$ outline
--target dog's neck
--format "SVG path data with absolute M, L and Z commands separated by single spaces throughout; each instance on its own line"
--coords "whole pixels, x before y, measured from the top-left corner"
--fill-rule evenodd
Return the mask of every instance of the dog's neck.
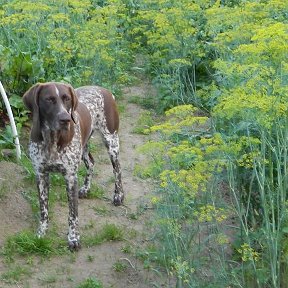
M 43 141 L 46 148 L 50 152 L 59 152 L 68 145 L 72 140 L 74 133 L 74 124 L 71 120 L 68 130 L 54 130 L 50 129 L 48 125 L 44 125 L 43 129 L 40 131 L 42 131 Z

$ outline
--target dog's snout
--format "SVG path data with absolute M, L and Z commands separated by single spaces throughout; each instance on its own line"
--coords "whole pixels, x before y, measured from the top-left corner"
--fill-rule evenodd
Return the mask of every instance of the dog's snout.
M 60 123 L 64 123 L 63 124 L 70 122 L 70 119 L 66 118 L 64 119 L 59 119 Z
M 61 124 L 68 124 L 70 122 L 71 118 L 70 114 L 67 112 L 63 112 L 58 115 L 58 119 Z
M 67 112 L 63 112 L 59 113 L 58 117 L 59 121 L 61 121 L 66 122 L 71 120 L 71 117 L 69 113 Z

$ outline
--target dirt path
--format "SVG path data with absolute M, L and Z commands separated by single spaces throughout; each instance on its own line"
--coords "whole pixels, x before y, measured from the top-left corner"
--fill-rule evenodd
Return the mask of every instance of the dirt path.
M 121 152 L 120 156 L 123 174 L 123 183 L 126 194 L 125 206 L 115 208 L 111 203 L 113 188 L 113 177 L 112 168 L 107 153 L 98 136 L 93 139 L 97 152 L 93 152 L 96 164 L 96 175 L 93 180 L 105 191 L 105 195 L 100 199 L 86 199 L 80 200 L 79 209 L 80 228 L 82 237 L 100 231 L 104 225 L 114 223 L 124 231 L 124 240 L 107 242 L 87 248 L 83 247 L 78 253 L 67 253 L 61 256 L 54 256 L 48 259 L 33 256 L 22 259 L 17 259 L 17 263 L 6 264 L 4 257 L 0 255 L 0 263 L 1 275 L 13 270 L 15 266 L 20 265 L 27 268 L 28 272 L 18 279 L 9 283 L 0 279 L 0 287 L 21 287 L 25 288 L 48 287 L 76 287 L 87 278 L 96 278 L 102 282 L 104 287 L 128 288 L 170 287 L 164 284 L 165 280 L 143 268 L 143 262 L 136 258 L 136 252 L 141 250 L 141 246 L 147 243 L 146 223 L 149 218 L 149 211 L 138 213 L 149 201 L 149 195 L 153 189 L 149 181 L 145 181 L 133 176 L 134 164 L 140 164 L 143 159 L 136 151 L 136 147 L 147 141 L 146 136 L 132 133 L 137 121 L 142 111 L 140 107 L 128 101 L 129 97 L 147 95 L 149 86 L 143 84 L 134 87 L 126 88 L 123 94 L 125 99 L 119 103 L 123 108 L 121 115 L 120 137 L 121 141 Z M 0 162 L 0 215 L 1 219 L 0 236 L 1 247 L 8 236 L 25 229 L 31 229 L 35 222 L 32 218 L 31 208 L 19 192 L 23 189 L 22 184 L 23 175 L 19 172 L 19 167 L 15 164 L 7 162 Z M 58 238 L 66 240 L 68 207 L 64 201 L 54 205 L 51 209 L 51 220 L 50 229 L 55 230 Z M 9 190 L 1 201 L 1 189 Z M 10 179 L 15 179 L 11 185 Z

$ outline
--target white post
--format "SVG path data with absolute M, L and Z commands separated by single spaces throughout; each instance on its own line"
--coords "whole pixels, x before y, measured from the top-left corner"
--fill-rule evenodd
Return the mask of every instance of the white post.
M 15 138 L 16 154 L 17 160 L 20 160 L 21 156 L 21 152 L 19 140 L 17 131 L 13 115 L 9 101 L 1 81 L 0 82 L 0 91 L 6 107 L 10 121 L 13 135 L 14 140 Z

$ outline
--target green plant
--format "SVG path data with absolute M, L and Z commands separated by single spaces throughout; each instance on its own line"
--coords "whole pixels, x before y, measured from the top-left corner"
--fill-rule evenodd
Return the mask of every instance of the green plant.
M 282 271 L 286 269 L 286 264 L 282 262 L 284 239 L 282 230 L 286 220 L 286 185 L 285 174 L 287 141 L 286 136 L 287 119 L 286 115 L 287 95 L 287 81 L 282 78 L 288 68 L 282 66 L 282 62 L 286 57 L 286 53 L 282 48 L 282 41 L 287 38 L 286 32 L 287 26 L 283 21 L 282 15 L 283 11 L 282 1 L 276 1 L 272 3 L 258 4 L 254 6 L 250 3 L 241 3 L 241 10 L 226 7 L 223 11 L 215 7 L 208 12 L 214 15 L 209 19 L 208 26 L 212 28 L 211 32 L 216 36 L 215 47 L 221 57 L 213 63 L 217 73 L 223 80 L 218 82 L 220 95 L 218 103 L 214 108 L 214 115 L 216 119 L 216 128 L 220 129 L 225 125 L 225 138 L 232 142 L 243 139 L 246 143 L 242 153 L 232 155 L 231 151 L 226 151 L 229 161 L 227 181 L 234 200 L 233 205 L 237 214 L 241 233 L 238 240 L 238 251 L 242 252 L 241 265 L 237 275 L 243 285 L 253 285 L 257 287 L 281 287 L 286 281 Z M 243 257 L 243 245 L 247 255 L 252 252 L 259 257 Z M 270 12 L 270 7 L 274 7 L 275 14 Z M 219 13 L 219 17 L 215 17 L 214 13 Z M 233 28 L 228 25 L 233 22 Z M 226 49 L 232 49 L 228 54 Z M 247 15 L 244 21 L 243 14 Z M 241 36 L 237 33 L 241 30 Z M 233 60 L 229 57 L 233 55 Z
M 97 214 L 103 216 L 108 215 L 110 212 L 107 208 L 106 206 L 96 206 L 98 207 L 94 207 L 93 209 L 96 213 Z
M 144 29 L 142 34 L 135 28 L 136 36 L 149 51 L 150 69 L 155 72 L 155 81 L 160 89 L 158 94 L 164 109 L 180 104 L 192 103 L 196 106 L 180 105 L 167 111 L 165 123 L 149 128 L 160 133 L 160 140 L 146 144 L 141 150 L 150 154 L 154 162 L 147 168 L 138 168 L 139 172 L 147 171 L 146 175 L 158 179 L 160 186 L 155 197 L 154 205 L 158 218 L 154 221 L 160 253 L 156 257 L 177 279 L 179 287 L 281 287 L 287 282 L 285 257 L 287 216 L 286 174 L 287 126 L 287 51 L 283 43 L 287 37 L 287 26 L 284 15 L 288 7 L 284 0 L 277 0 L 272 2 L 238 1 L 199 1 L 195 3 L 174 3 L 150 1 L 141 3 L 137 19 Z M 201 275 L 201 267 L 210 272 L 209 283 Z M 223 252 L 230 246 L 234 248 L 233 256 Z M 183 23 L 188 19 L 194 19 L 189 32 L 188 25 Z M 200 107 L 211 112 L 196 111 L 195 107 Z M 236 219 L 236 224 L 231 228 L 231 218 Z M 229 201 L 226 195 L 233 195 Z M 154 259 L 155 254 L 147 253 Z M 157 13 L 160 7 L 162 14 Z M 234 235 L 231 240 L 229 233 Z
M 245 168 L 250 170 L 250 178 L 243 180 L 237 173 L 239 170 L 239 164 L 232 161 L 228 167 L 228 179 L 230 190 L 233 194 L 235 209 L 239 218 L 242 235 L 240 236 L 242 247 L 237 251 L 241 254 L 242 264 L 242 269 L 244 277 L 243 281 L 247 283 L 249 281 L 258 287 L 268 286 L 275 287 L 280 287 L 285 279 L 280 272 L 285 269 L 286 265 L 282 260 L 282 252 L 286 240 L 283 231 L 287 222 L 287 180 L 285 176 L 286 167 L 287 135 L 286 129 L 287 125 L 287 119 L 278 119 L 273 130 L 261 129 L 260 147 L 251 141 L 249 147 L 253 151 L 259 151 L 252 160 L 246 159 L 244 163 L 240 162 Z M 265 278 L 261 272 L 261 267 L 266 267 Z M 244 254 L 242 246 L 246 247 Z
M 12 94 L 9 98 L 9 102 L 11 106 L 14 116 L 15 121 L 17 124 L 17 128 L 19 135 L 23 124 L 27 122 L 29 118 L 28 115 L 29 112 L 25 107 L 21 97 L 17 96 L 19 95 Z
M 133 133 L 144 134 L 145 134 L 145 130 L 146 132 L 153 124 L 154 126 L 154 120 L 152 117 L 151 112 L 147 111 L 143 111 L 145 112 L 142 112 L 137 120 L 136 125 L 133 130 Z
M 120 241 L 124 239 L 123 230 L 123 228 L 116 226 L 118 225 L 112 224 L 105 224 L 102 228 L 96 235 L 84 236 L 82 241 L 84 245 L 89 247 L 93 246 L 98 245 L 106 241 Z
M 57 276 L 53 274 L 49 275 L 43 275 L 45 276 L 41 277 L 40 281 L 44 284 L 42 285 L 47 285 L 52 284 L 57 282 Z
M 34 233 L 25 231 L 12 236 L 8 238 L 5 244 L 2 252 L 6 259 L 12 259 L 16 254 L 23 255 L 29 255 L 33 254 L 43 256 L 48 256 L 61 254 L 65 253 L 66 249 L 61 247 L 66 247 L 64 244 L 60 246 L 58 242 L 56 243 L 54 239 L 48 237 L 38 238 Z
M 99 84 L 115 90 L 117 86 L 131 81 L 131 77 L 128 72 L 133 56 L 126 34 L 127 24 L 126 17 L 128 8 L 122 1 L 104 2 L 100 5 L 93 0 L 77 1 L 70 3 L 58 2 L 52 3 L 46 0 L 41 0 L 37 5 L 37 10 L 35 10 L 35 1 L 28 1 L 20 2 L 16 0 L 10 1 L 2 0 L 0 10 L 0 20 L 2 27 L 0 34 L 2 41 L 0 47 L 0 57 L 1 67 L 0 74 L 7 93 L 10 97 L 11 105 L 18 124 L 22 125 L 27 119 L 27 112 L 24 108 L 21 97 L 29 87 L 37 82 L 56 80 L 72 83 L 76 86 L 89 83 Z M 0 104 L 0 110 L 4 106 Z M 25 41 L 23 36 L 25 33 Z
M 88 255 L 87 258 L 88 263 L 89 262 L 93 262 L 95 257 L 96 256 Z
M 25 152 L 23 152 L 21 156 L 21 162 L 20 162 L 26 173 L 25 175 L 25 179 L 29 180 L 29 181 L 34 183 L 35 179 L 35 172 L 32 164 L 31 161 Z
M 88 199 L 102 199 L 105 193 L 104 189 L 103 188 L 96 185 L 97 184 L 92 183 L 90 190 L 87 196 Z
M 25 267 L 18 265 L 16 265 L 16 266 L 9 269 L 9 271 L 2 273 L 0 277 L 3 281 L 10 284 L 14 284 L 18 282 L 19 282 L 20 279 L 31 274 L 31 272 Z
M 126 254 L 130 254 L 132 250 L 132 249 L 131 245 L 127 244 L 125 246 L 121 247 L 121 251 Z
M 113 224 L 105 224 L 103 228 L 102 229 L 102 233 L 101 233 L 103 238 L 107 241 L 118 241 L 123 240 L 123 236 L 124 236 L 123 232 L 124 232 L 122 227 L 118 227 L 117 225 Z
M 174 107 L 166 112 L 167 121 L 162 124 L 150 127 L 150 131 L 158 131 L 162 134 L 158 141 L 146 143 L 140 150 L 152 154 L 154 164 L 161 171 L 157 178 L 160 184 L 157 194 L 150 200 L 156 210 L 156 219 L 153 221 L 157 239 L 156 246 L 145 254 L 143 259 L 145 267 L 150 268 L 160 264 L 165 266 L 169 273 L 177 278 L 179 287 L 187 284 L 196 285 L 201 282 L 194 273 L 194 267 L 202 265 L 209 269 L 216 265 L 217 261 L 208 263 L 199 251 L 208 250 L 209 245 L 200 245 L 197 240 L 205 226 L 201 227 L 203 221 L 215 232 L 208 237 L 215 237 L 221 227 L 221 223 L 225 218 L 225 212 L 214 198 L 212 206 L 207 199 L 209 182 L 213 180 L 215 169 L 221 171 L 221 161 L 219 155 L 224 147 L 220 137 L 216 135 L 207 141 L 204 132 L 207 126 L 207 117 L 197 115 L 195 107 L 188 105 Z M 203 138 L 197 139 L 190 137 L 196 131 L 203 131 Z M 212 248 L 220 253 L 221 248 L 216 246 Z M 207 285 L 207 281 L 202 281 L 202 285 Z
M 82 283 L 77 286 L 77 288 L 103 288 L 103 284 L 98 279 L 94 278 L 87 278 L 87 279 L 82 282 Z
M 23 196 L 28 202 L 31 206 L 32 211 L 35 219 L 37 219 L 39 211 L 39 199 L 38 194 L 35 187 L 34 189 L 28 188 L 25 189 L 22 193 Z
M 9 193 L 9 186 L 7 182 L 5 181 L 4 180 L 1 184 L 0 189 L 0 200 L 6 199 L 4 198 L 8 195 L 6 194 Z
M 146 109 L 156 109 L 157 111 L 157 104 L 160 104 L 156 102 L 159 100 L 154 96 L 146 95 L 144 97 L 142 96 L 133 96 L 129 97 L 128 102 L 131 103 L 137 104 Z
M 199 1 L 195 3 L 187 0 L 179 2 L 163 1 L 142 1 L 139 5 L 137 17 L 134 18 L 135 24 L 131 33 L 140 44 L 142 49 L 147 57 L 147 64 L 145 68 L 150 71 L 158 88 L 157 99 L 158 104 L 156 109 L 163 111 L 176 105 L 188 103 L 193 103 L 198 106 L 203 106 L 202 100 L 197 92 L 202 90 L 211 80 L 209 73 L 211 64 L 208 46 L 209 40 L 209 36 L 205 29 L 206 18 L 205 11 L 211 4 L 206 1 Z
M 3 129 L 0 138 L 0 147 L 2 148 L 6 148 L 13 149 L 14 147 L 14 141 L 13 136 L 12 129 L 10 125 L 7 125 L 4 130 Z
M 86 224 L 85 225 L 83 228 L 86 230 L 93 229 L 95 225 L 95 222 L 91 220 L 88 220 L 90 221 Z
M 113 270 L 117 272 L 123 272 L 127 270 L 127 265 L 118 260 L 119 261 L 116 261 L 113 265 Z

